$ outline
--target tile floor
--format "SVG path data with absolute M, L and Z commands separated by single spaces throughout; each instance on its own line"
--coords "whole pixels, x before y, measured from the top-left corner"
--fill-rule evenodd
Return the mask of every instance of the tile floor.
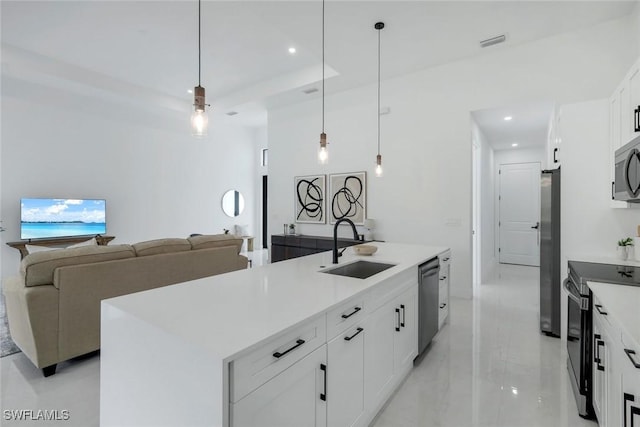
M 440 332 L 424 357 L 373 423 L 375 427 L 449 426 L 453 427 L 484 426 L 597 427 L 594 422 L 584 420 L 578 417 L 567 375 L 565 347 L 559 339 L 542 336 L 538 331 L 538 268 L 501 266 L 495 279 L 481 286 L 480 294 L 473 300 L 452 299 L 449 323 Z M 19 353 L 0 359 L 2 426 L 50 425 L 91 427 L 99 425 L 99 355 L 61 364 L 56 375 L 45 379 L 22 354 Z M 7 420 L 5 410 L 30 409 L 69 410 L 70 420 L 52 423 Z
M 510 427 L 522 426 L 533 427 L 598 427 L 595 422 L 582 419 L 578 415 L 566 368 L 566 344 L 559 339 L 541 335 L 538 328 L 539 286 L 539 268 L 501 265 L 494 279 L 482 285 L 479 295 L 473 300 L 452 300 L 449 322 L 438 334 L 425 355 L 373 423 L 375 427 L 416 427 L 420 426 L 441 427 L 483 426 Z

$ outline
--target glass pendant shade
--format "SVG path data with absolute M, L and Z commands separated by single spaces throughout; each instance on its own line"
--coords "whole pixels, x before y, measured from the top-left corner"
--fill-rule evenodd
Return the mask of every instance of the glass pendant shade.
M 191 117 L 192 135 L 198 137 L 206 136 L 208 127 L 208 116 L 205 110 L 205 89 L 200 86 L 194 87 L 194 111 Z
M 382 164 L 381 155 L 377 155 L 375 172 L 375 176 L 378 177 L 382 177 L 383 175 L 383 171 Z
M 318 151 L 318 163 L 322 165 L 324 165 L 328 163 L 328 158 L 329 158 L 327 145 L 326 138 L 326 134 L 322 132 L 320 139 L 320 143 Z

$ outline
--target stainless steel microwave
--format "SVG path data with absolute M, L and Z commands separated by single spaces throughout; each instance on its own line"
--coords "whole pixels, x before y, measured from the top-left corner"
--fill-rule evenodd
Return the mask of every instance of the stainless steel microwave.
M 627 202 L 640 203 L 640 135 L 630 142 L 617 150 L 615 153 L 615 180 L 613 184 L 613 199 Z

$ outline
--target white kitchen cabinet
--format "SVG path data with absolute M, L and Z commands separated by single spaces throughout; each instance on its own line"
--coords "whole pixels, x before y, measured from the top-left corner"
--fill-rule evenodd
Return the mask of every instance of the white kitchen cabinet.
M 555 106 L 552 115 L 549 121 L 546 149 L 547 151 L 547 165 L 546 169 L 558 169 L 561 165 L 561 154 L 560 152 L 562 139 L 561 136 L 560 131 L 561 111 Z
M 369 315 L 367 322 L 367 336 L 365 340 L 365 359 L 364 363 L 365 373 L 364 383 L 365 387 L 365 403 L 368 409 L 377 407 L 378 403 L 384 401 L 391 392 L 393 384 L 394 364 L 394 348 L 393 343 L 395 331 L 395 323 L 397 318 L 393 304 L 385 304 Z
M 616 88 L 610 99 L 610 142 L 609 140 L 610 154 L 611 181 L 613 184 L 615 171 L 615 151 L 640 135 L 635 128 L 635 110 L 640 107 L 640 57 L 628 71 L 623 79 Z M 610 206 L 614 208 L 626 208 L 631 207 L 627 202 L 616 201 L 612 200 Z
M 608 426 L 607 409 L 607 376 L 610 372 L 610 350 L 611 340 L 606 329 L 602 326 L 602 315 L 597 310 L 593 312 L 593 347 L 592 378 L 593 382 L 592 401 L 594 411 L 600 427 L 604 427 Z
M 400 373 L 413 363 L 413 359 L 417 356 L 417 346 L 418 342 L 416 321 L 418 292 L 417 285 L 410 288 L 397 297 L 393 303 L 395 313 L 397 318 L 394 328 L 395 333 L 393 341 L 394 355 L 394 374 Z
M 640 425 L 640 346 L 636 345 L 622 333 L 621 341 L 622 347 L 620 355 L 621 357 L 621 389 L 620 397 L 623 403 L 621 407 L 624 411 L 622 414 L 622 422 L 617 425 L 622 425 L 626 427 Z
M 327 425 L 327 415 L 325 395 L 327 356 L 327 346 L 322 346 L 264 384 L 239 401 L 232 405 L 232 425 L 236 427 L 322 427 Z
M 328 343 L 328 363 L 329 369 L 327 377 L 327 426 L 332 427 L 349 427 L 362 425 L 365 410 L 364 403 L 364 343 L 368 336 L 368 330 L 364 330 L 364 325 L 359 324 L 339 335 Z
M 326 389 L 327 346 L 323 345 L 276 376 L 252 392 L 241 400 L 233 404 L 231 410 L 231 422 L 234 427 L 323 427 L 327 425 L 327 405 L 325 397 Z
M 450 282 L 450 262 L 451 256 L 449 250 L 440 257 L 439 287 L 439 302 L 438 329 L 442 328 L 448 316 L 449 312 Z

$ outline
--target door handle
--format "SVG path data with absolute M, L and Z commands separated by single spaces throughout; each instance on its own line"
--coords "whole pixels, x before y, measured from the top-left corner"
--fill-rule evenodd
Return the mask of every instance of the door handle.
M 400 324 L 401 327 L 405 327 L 405 306 L 403 305 L 401 305 L 402 315 L 402 320 Z
M 624 351 L 631 362 L 636 369 L 640 369 L 640 363 L 636 362 L 633 358 L 632 355 L 634 355 L 637 353 L 633 350 L 627 349 L 624 349 Z
M 273 353 L 273 357 L 278 358 L 282 357 L 283 356 L 296 349 L 305 343 L 305 340 L 301 339 L 297 339 L 295 345 L 283 352 L 277 352 Z
M 533 229 L 537 229 L 535 230 L 539 229 L 539 227 L 540 223 L 538 222 L 536 222 L 536 225 L 531 227 Z
M 596 304 L 594 305 L 597 311 L 602 315 L 608 315 L 608 312 L 602 310 L 602 305 Z
M 363 331 L 363 328 L 359 327 L 358 327 L 356 331 L 353 335 L 344 337 L 345 342 L 346 341 L 349 341 L 356 337 L 359 334 Z
M 559 150 L 558 148 L 554 148 L 553 153 L 553 163 L 558 163 L 558 161 L 557 157 L 556 157 Z
M 400 330 L 400 310 L 399 308 L 395 308 L 395 312 L 397 316 L 397 321 L 396 325 L 395 330 L 399 332 Z
M 634 128 L 635 132 L 640 132 L 640 104 L 637 109 L 634 110 L 635 116 L 635 124 Z
M 326 401 L 327 397 L 327 365 L 321 363 L 320 368 L 323 372 L 324 376 L 324 390 L 323 388 L 324 393 L 320 393 L 320 399 L 324 401 Z
M 605 370 L 605 367 L 601 364 L 602 360 L 601 358 L 598 358 L 597 362 L 596 362 L 598 370 L 603 371 Z M 599 340 L 596 342 L 596 346 L 598 347 L 602 346 L 604 349 L 605 344 L 603 340 Z M 599 352 L 598 350 L 598 354 L 599 356 Z

